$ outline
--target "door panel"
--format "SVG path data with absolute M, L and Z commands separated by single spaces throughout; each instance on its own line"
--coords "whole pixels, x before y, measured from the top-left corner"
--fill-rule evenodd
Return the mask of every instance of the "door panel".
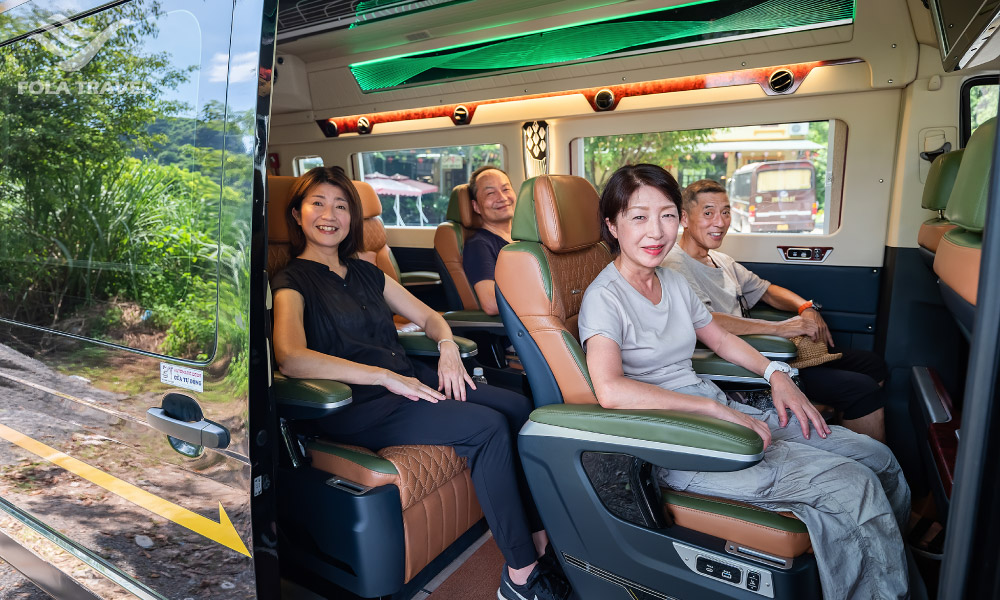
M 806 299 L 814 299 L 822 305 L 822 313 L 832 332 L 836 344 L 866 350 L 874 350 L 876 320 L 878 305 L 881 268 L 869 267 L 851 267 L 773 263 L 742 263 L 751 271 L 774 284 L 790 289 Z
M 100 572 L 102 577 L 52 558 L 50 562 L 102 597 L 193 598 L 256 598 L 251 522 L 252 482 L 248 425 L 250 228 L 255 170 L 256 124 L 258 90 L 262 8 L 260 2 L 206 3 L 195 0 L 164 0 L 155 7 L 143 2 L 125 3 L 70 22 L 50 8 L 60 3 L 30 1 L 0 15 L 14 31 L 49 25 L 55 27 L 0 48 L 0 183 L 0 440 L 0 528 L 13 537 L 31 528 Z M 168 392 L 184 394 L 229 440 L 219 448 L 203 448 L 171 438 L 150 425 L 147 410 L 161 407 Z M 184 422 L 192 415 L 173 414 Z

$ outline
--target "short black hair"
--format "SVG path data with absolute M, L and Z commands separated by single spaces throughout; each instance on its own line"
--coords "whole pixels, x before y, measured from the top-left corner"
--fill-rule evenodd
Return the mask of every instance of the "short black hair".
M 681 191 L 676 179 L 667 171 L 658 165 L 649 164 L 625 165 L 613 173 L 605 186 L 600 199 L 599 208 L 601 219 L 601 236 L 615 255 L 620 251 L 618 241 L 611 233 L 607 221 L 613 222 L 618 216 L 627 210 L 631 197 L 640 187 L 649 186 L 658 189 L 677 206 L 679 212 L 681 208 Z
M 478 168 L 471 174 L 468 187 L 470 199 L 477 200 L 478 185 L 478 177 L 483 173 L 487 171 L 494 170 L 498 171 L 509 177 L 509 175 L 502 169 L 493 165 L 485 165 Z
M 327 183 L 339 188 L 343 191 L 348 202 L 350 217 L 350 225 L 349 230 L 343 241 L 338 246 L 338 255 L 341 261 L 353 256 L 363 248 L 363 215 L 360 197 L 352 181 L 340 166 L 315 167 L 298 178 L 291 191 L 285 215 L 288 231 L 291 257 L 297 257 L 305 250 L 306 240 L 301 226 L 294 217 L 293 210 L 301 211 L 302 202 L 314 186 Z
M 706 179 L 701 179 L 689 185 L 683 190 L 682 195 L 683 208 L 688 211 L 697 207 L 698 199 L 698 195 L 702 193 L 721 193 L 725 194 L 728 192 L 722 184 L 714 180 Z

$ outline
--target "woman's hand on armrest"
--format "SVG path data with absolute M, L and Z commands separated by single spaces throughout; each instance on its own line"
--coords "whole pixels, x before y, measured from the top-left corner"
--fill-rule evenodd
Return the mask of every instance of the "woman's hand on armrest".
M 715 402 L 711 402 L 719 409 L 717 414 L 710 415 L 716 418 L 747 427 L 756 433 L 762 439 L 765 449 L 771 444 L 771 433 L 769 428 L 765 422 L 753 418 L 745 414 L 727 407 Z
M 831 430 L 815 407 L 808 400 L 786 373 L 776 371 L 771 376 L 772 399 L 779 418 L 780 427 L 785 427 L 788 423 L 787 410 L 791 410 L 799 420 L 803 435 L 808 440 L 810 436 L 810 422 L 820 436 L 825 439 Z

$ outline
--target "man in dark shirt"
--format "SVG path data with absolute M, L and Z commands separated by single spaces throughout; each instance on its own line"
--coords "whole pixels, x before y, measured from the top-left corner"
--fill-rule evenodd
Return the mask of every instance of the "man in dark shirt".
M 483 227 L 466 241 L 463 252 L 463 265 L 466 275 L 478 298 L 482 310 L 490 315 L 498 315 L 495 291 L 495 266 L 500 250 L 511 241 L 511 231 L 516 199 L 516 194 L 506 173 L 495 166 L 487 165 L 478 169 L 470 176 L 469 189 L 473 210 L 482 217 Z

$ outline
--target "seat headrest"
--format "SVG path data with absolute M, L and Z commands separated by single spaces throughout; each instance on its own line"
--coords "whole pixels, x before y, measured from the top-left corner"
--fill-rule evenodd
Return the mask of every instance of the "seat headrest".
M 446 219 L 452 221 L 460 223 L 467 229 L 478 229 L 482 228 L 482 220 L 480 215 L 474 211 L 472 204 L 472 200 L 468 184 L 461 184 L 454 187 L 450 196 Z
M 601 241 L 601 234 L 599 210 L 599 197 L 596 190 L 589 181 L 581 177 L 566 175 L 542 175 L 528 180 L 523 183 L 519 192 L 512 228 L 512 237 L 516 240 L 539 242 L 554 253 L 567 252 L 591 246 Z
M 278 176 L 268 175 L 267 180 L 268 239 L 272 242 L 279 243 L 289 243 L 289 237 L 285 213 L 290 199 L 290 193 L 299 178 L 291 176 Z
M 997 128 L 996 118 L 992 118 L 979 126 L 970 138 L 965 150 L 945 212 L 945 216 L 949 221 L 970 232 L 978 233 L 983 230 L 988 196 L 990 175 L 993 158 L 993 146 Z
M 352 181 L 358 193 L 362 207 L 363 219 L 369 219 L 381 215 L 382 211 L 381 201 L 373 188 L 369 183 L 361 181 Z
M 964 153 L 964 148 L 941 155 L 933 161 L 928 172 L 922 197 L 921 206 L 926 209 L 935 211 L 944 210 L 947 206 Z

